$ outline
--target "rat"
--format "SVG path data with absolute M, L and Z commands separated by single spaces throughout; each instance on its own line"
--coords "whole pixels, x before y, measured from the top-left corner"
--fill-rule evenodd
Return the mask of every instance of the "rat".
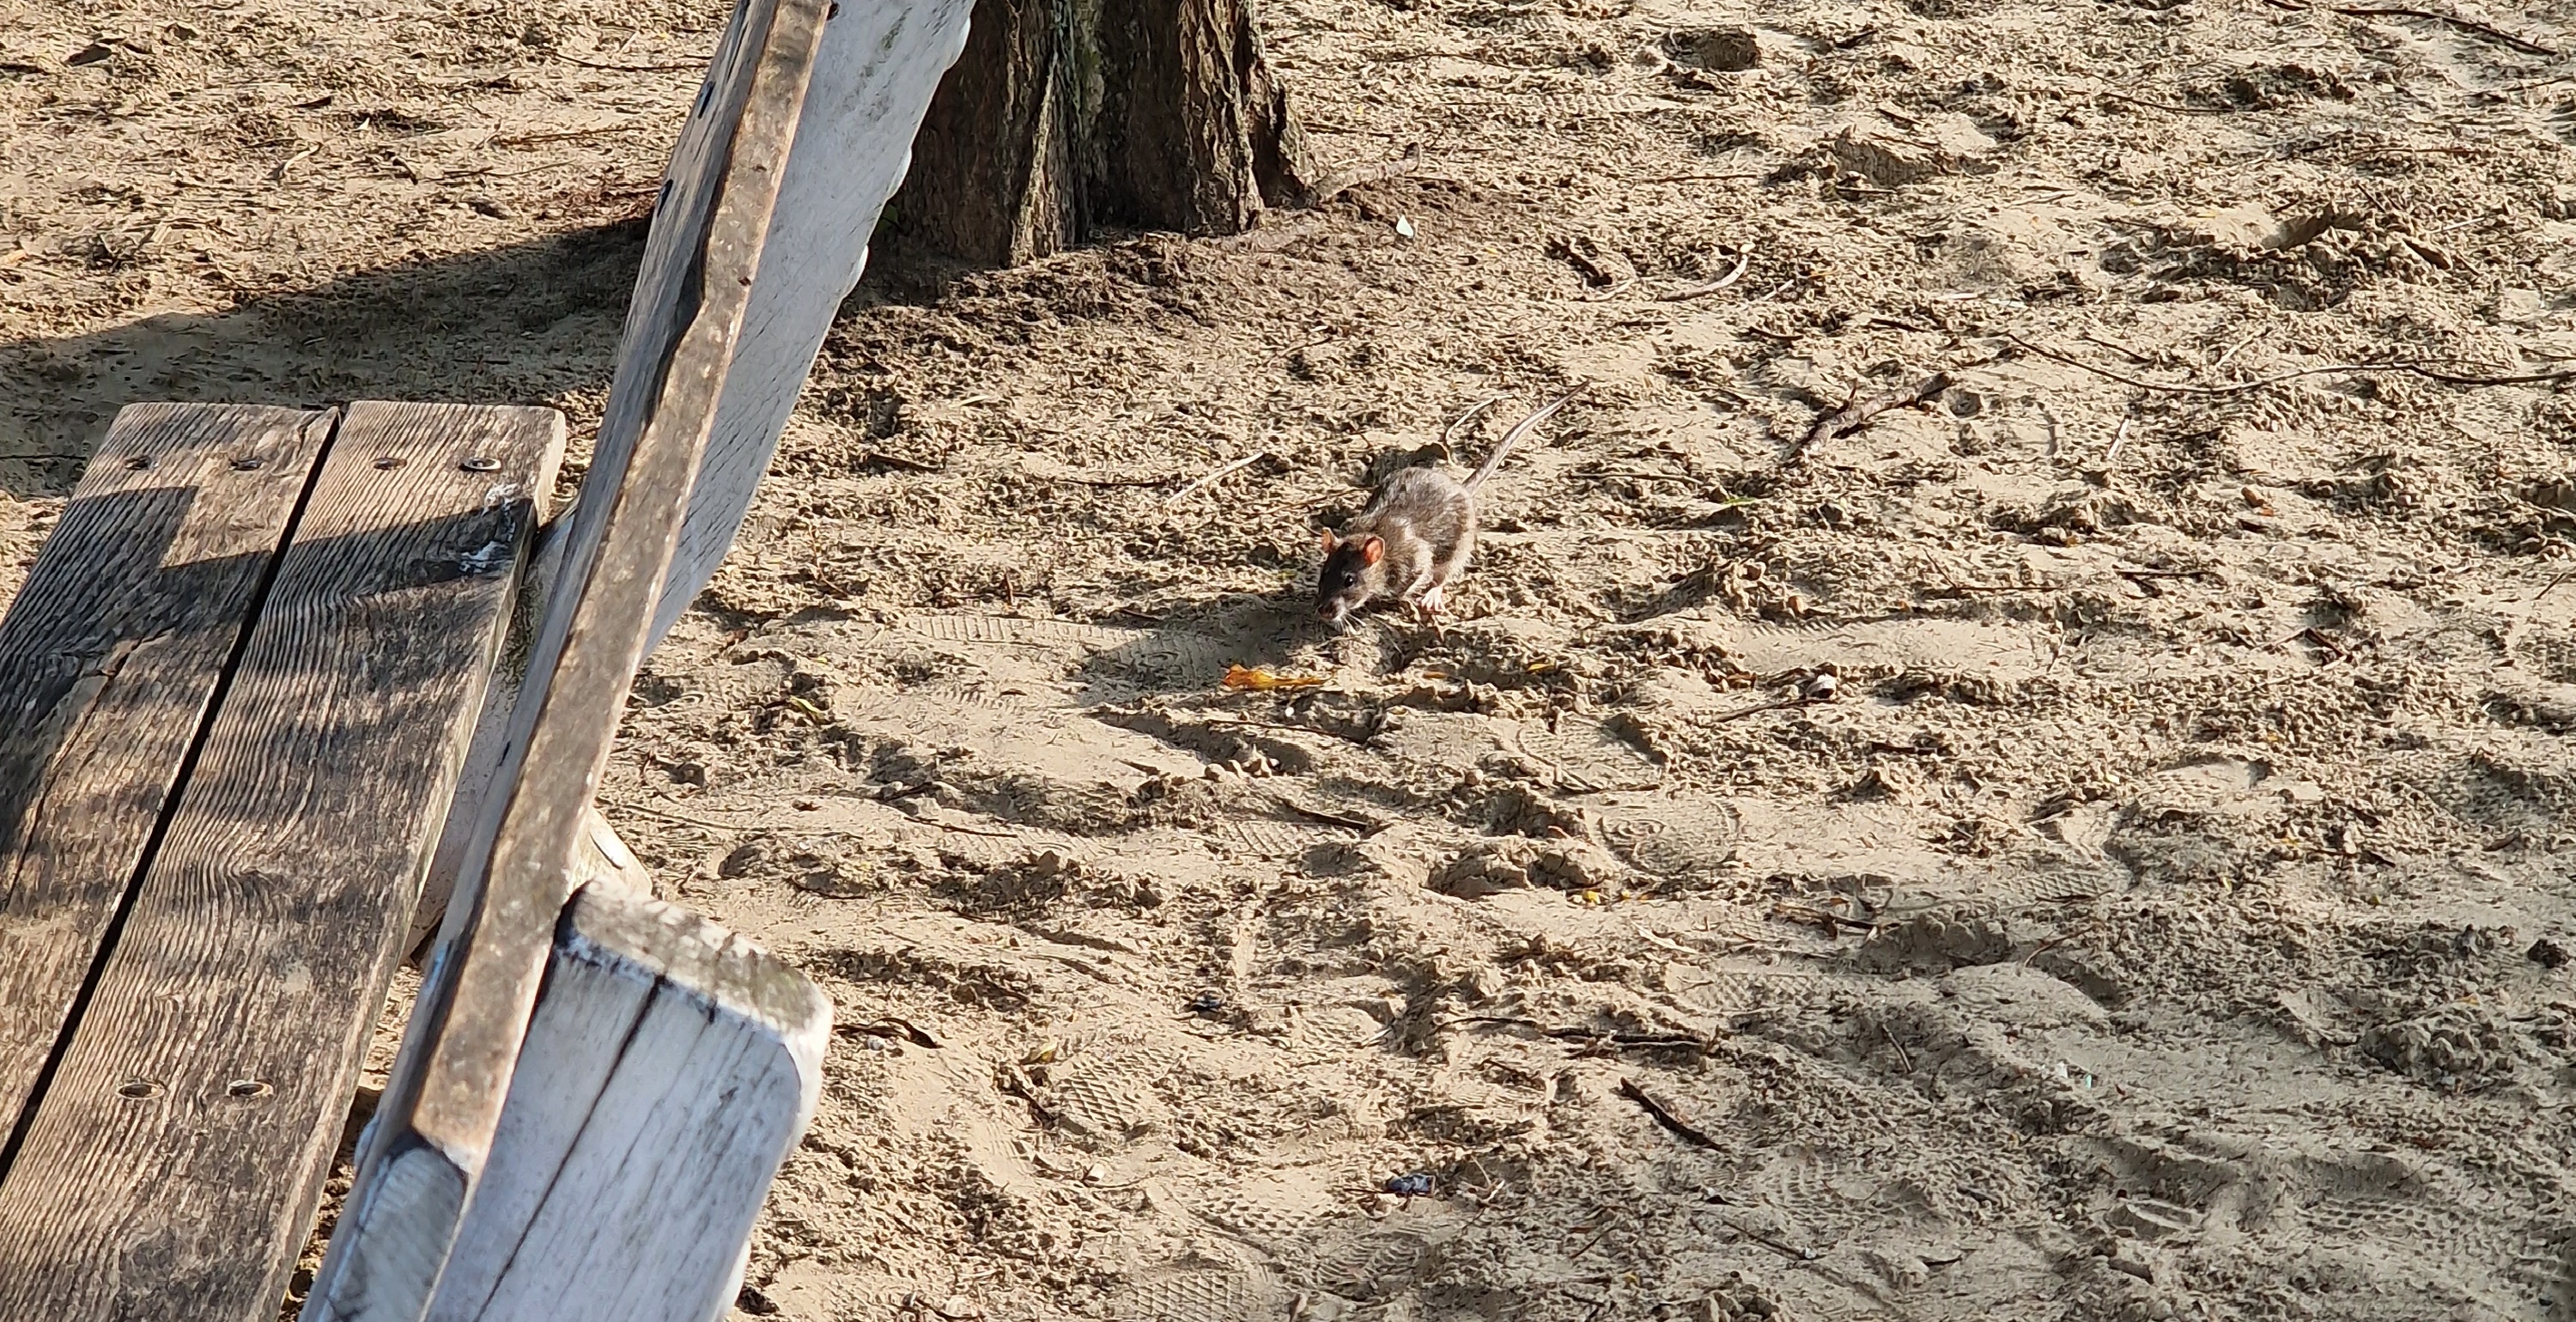
M 1340 535 L 1326 529 L 1320 540 L 1326 558 L 1318 582 L 1317 615 L 1339 629 L 1348 627 L 1348 616 L 1372 600 L 1390 593 L 1413 602 L 1426 618 L 1442 609 L 1445 587 L 1463 572 L 1474 551 L 1479 529 L 1473 492 L 1496 470 L 1513 446 L 1574 397 L 1571 392 L 1539 408 L 1508 431 L 1475 474 L 1462 483 L 1433 467 L 1405 467 L 1390 477 Z

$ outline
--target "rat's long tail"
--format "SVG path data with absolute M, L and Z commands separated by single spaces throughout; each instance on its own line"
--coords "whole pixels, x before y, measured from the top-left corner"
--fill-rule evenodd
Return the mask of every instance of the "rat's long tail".
M 1569 392 L 1538 409 L 1511 428 L 1503 437 L 1495 449 L 1465 485 L 1470 490 L 1477 488 L 1499 465 L 1515 445 L 1545 420 L 1573 399 L 1578 392 Z

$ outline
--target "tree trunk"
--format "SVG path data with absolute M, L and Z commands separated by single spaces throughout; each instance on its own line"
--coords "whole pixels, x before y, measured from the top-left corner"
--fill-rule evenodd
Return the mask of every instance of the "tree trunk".
M 915 144 L 911 172 L 888 210 L 886 229 L 895 246 L 987 265 L 1015 265 L 1063 250 L 1102 224 L 1228 235 L 1252 228 L 1264 208 L 1299 202 L 1313 182 L 1303 137 L 1261 49 L 1249 0 L 977 0 L 966 49 L 941 85 Z

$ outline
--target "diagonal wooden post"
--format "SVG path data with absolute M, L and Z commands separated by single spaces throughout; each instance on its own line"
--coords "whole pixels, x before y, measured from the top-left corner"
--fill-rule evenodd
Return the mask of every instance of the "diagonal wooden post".
M 358 1177 L 304 1310 L 306 1322 L 417 1322 L 427 1310 L 488 1156 L 565 903 L 588 846 L 585 824 L 637 664 L 670 614 L 665 585 L 693 596 L 730 540 L 833 312 L 859 270 L 871 221 L 899 180 L 931 92 L 964 41 L 965 0 L 740 0 L 675 153 L 657 209 L 598 443 L 529 650 L 526 677 L 492 760 L 491 790 L 460 840 L 453 896 L 392 1078 L 361 1148 Z

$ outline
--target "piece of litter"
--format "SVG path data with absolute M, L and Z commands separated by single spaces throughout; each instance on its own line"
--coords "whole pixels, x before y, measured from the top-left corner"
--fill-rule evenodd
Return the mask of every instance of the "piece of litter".
M 1391 1177 L 1383 1186 L 1386 1193 L 1402 1197 L 1417 1197 L 1430 1195 L 1433 1188 L 1433 1178 L 1425 1172 Z
M 1409 218 L 1399 216 L 1394 223 L 1395 232 L 1401 238 L 1410 240 L 1416 236 L 1416 230 Z
M 1238 691 L 1268 691 L 1314 687 L 1320 686 L 1326 682 L 1322 677 L 1277 674 L 1264 667 L 1247 668 L 1238 664 L 1230 666 L 1222 682 L 1226 688 Z
M 498 569 L 507 559 L 509 548 L 498 541 L 490 541 L 474 551 L 461 555 L 458 561 L 458 569 L 461 574 L 470 577 L 486 575 Z

